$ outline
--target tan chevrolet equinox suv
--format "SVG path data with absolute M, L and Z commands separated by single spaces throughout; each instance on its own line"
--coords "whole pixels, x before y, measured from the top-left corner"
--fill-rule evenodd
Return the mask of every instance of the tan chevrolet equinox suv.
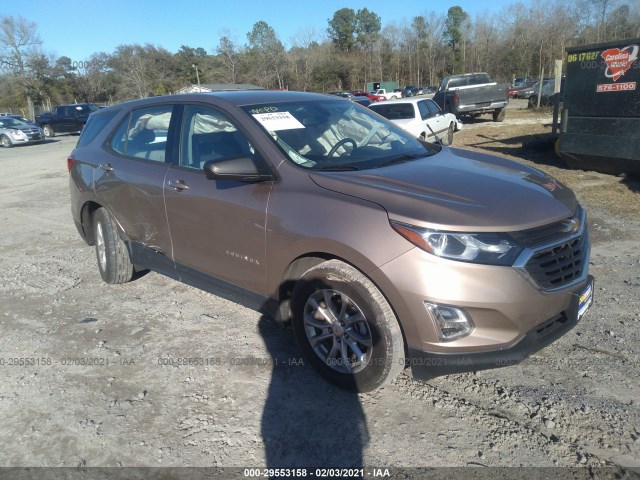
M 570 189 L 536 169 L 497 157 L 421 142 L 381 116 L 344 98 L 297 92 L 239 91 L 149 98 L 99 110 L 90 117 L 69 160 L 72 215 L 82 239 L 95 247 L 99 271 L 104 281 L 115 284 L 130 281 L 136 271 L 152 270 L 218 294 L 232 293 L 233 297 L 272 314 L 281 322 L 290 324 L 306 358 L 325 378 L 344 388 L 366 392 L 386 384 L 408 366 L 417 379 L 516 364 L 569 331 L 592 304 L 593 278 L 588 275 L 590 246 L 585 214 Z

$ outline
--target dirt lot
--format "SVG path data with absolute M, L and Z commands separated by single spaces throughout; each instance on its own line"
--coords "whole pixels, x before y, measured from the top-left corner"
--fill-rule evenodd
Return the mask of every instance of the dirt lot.
M 519 365 L 504 369 L 444 377 L 423 384 L 403 375 L 391 385 L 371 394 L 356 396 L 329 386 L 301 361 L 290 332 L 252 310 L 153 273 L 125 286 L 109 286 L 100 281 L 93 250 L 81 241 L 70 218 L 66 158 L 78 137 L 57 137 L 45 144 L 0 151 L 1 187 L 0 338 L 0 466 L 200 466 L 273 467 L 316 466 L 333 467 L 544 466 L 585 467 L 578 470 L 578 478 L 607 478 L 621 467 L 640 469 L 640 256 L 637 249 L 640 230 L 640 180 L 561 168 L 545 136 L 549 131 L 550 114 L 511 108 L 504 124 L 482 119 L 467 124 L 456 136 L 453 145 L 513 158 L 548 171 L 573 189 L 588 211 L 593 241 L 591 270 L 597 281 L 595 304 L 580 325 L 562 339 Z

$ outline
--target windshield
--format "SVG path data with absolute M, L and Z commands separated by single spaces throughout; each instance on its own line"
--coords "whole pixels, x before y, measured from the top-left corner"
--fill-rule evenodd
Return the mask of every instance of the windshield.
M 304 168 L 316 170 L 358 170 L 378 167 L 398 161 L 406 161 L 435 154 L 439 149 L 422 143 L 400 128 L 364 108 L 349 101 L 328 99 L 321 101 L 292 102 L 242 106 L 243 110 L 268 132 L 274 141 L 290 161 Z
M 14 118 L 3 118 L 1 119 L 0 120 L 0 128 L 12 128 L 28 126 L 26 123 Z

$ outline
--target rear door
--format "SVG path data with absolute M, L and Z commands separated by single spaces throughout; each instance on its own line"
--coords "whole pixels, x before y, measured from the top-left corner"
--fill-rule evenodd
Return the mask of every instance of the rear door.
M 112 135 L 100 159 L 95 174 L 95 188 L 97 198 L 112 214 L 129 238 L 135 243 L 134 248 L 145 247 L 147 252 L 157 252 L 169 259 L 171 255 L 171 242 L 166 218 L 163 195 L 164 183 L 171 160 L 172 143 L 168 134 L 173 120 L 175 107 L 172 103 L 141 107 L 130 112 L 122 119 Z
M 181 277 L 193 276 L 207 282 L 207 277 L 212 276 L 261 294 L 266 293 L 266 261 L 265 256 L 266 212 L 269 195 L 273 186 L 269 183 L 247 183 L 229 180 L 211 180 L 206 178 L 203 168 L 205 162 L 250 157 L 260 163 L 261 158 L 251 141 L 234 120 L 226 113 L 209 105 L 189 104 L 184 106 L 180 143 L 179 164 L 170 166 L 165 182 L 165 201 L 168 222 L 173 244 L 173 257 Z

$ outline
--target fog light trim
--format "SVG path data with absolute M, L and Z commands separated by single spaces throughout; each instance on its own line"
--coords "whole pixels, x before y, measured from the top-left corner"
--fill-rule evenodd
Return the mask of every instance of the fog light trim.
M 441 305 L 425 301 L 424 304 L 434 325 L 440 341 L 445 342 L 458 339 L 468 335 L 472 332 L 474 327 L 470 319 L 464 311 L 458 308 Z

